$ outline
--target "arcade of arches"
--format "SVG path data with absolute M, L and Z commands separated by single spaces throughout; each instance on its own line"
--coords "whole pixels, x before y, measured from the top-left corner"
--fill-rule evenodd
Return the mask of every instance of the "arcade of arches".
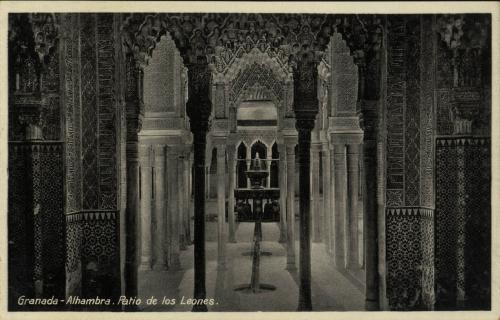
M 16 311 L 18 295 L 38 297 L 148 297 L 152 295 L 178 299 L 177 305 L 137 306 L 142 310 L 162 311 L 315 310 L 426 310 L 487 309 L 490 305 L 490 169 L 490 17 L 481 15 L 137 14 L 64 14 L 10 14 L 9 26 L 9 308 Z M 262 281 L 273 285 L 276 290 L 252 294 L 233 290 L 251 279 L 253 243 L 256 201 L 241 196 L 251 183 L 246 173 L 256 158 L 262 159 L 268 174 L 262 186 L 274 196 L 264 199 L 260 267 Z M 214 298 L 217 303 L 206 307 L 179 304 L 182 298 Z M 108 310 L 109 306 L 71 306 L 76 310 Z

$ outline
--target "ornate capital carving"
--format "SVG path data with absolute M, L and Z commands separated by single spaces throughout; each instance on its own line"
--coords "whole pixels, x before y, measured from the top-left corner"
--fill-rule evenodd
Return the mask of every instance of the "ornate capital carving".
M 308 51 L 301 53 L 294 65 L 293 71 L 294 79 L 294 100 L 293 109 L 295 113 L 297 121 L 296 125 L 297 129 L 303 128 L 311 126 L 311 130 L 314 126 L 314 120 L 319 109 L 318 102 L 317 83 L 318 71 L 317 69 L 318 63 L 314 52 Z
M 187 114 L 190 119 L 191 127 L 191 132 L 202 131 L 207 132 L 209 124 L 209 118 L 211 114 L 212 106 L 209 95 L 210 89 L 210 81 L 211 73 L 206 63 L 197 63 L 188 65 L 188 74 L 189 82 L 188 80 L 189 87 L 188 91 L 189 97 L 186 104 L 187 108 Z

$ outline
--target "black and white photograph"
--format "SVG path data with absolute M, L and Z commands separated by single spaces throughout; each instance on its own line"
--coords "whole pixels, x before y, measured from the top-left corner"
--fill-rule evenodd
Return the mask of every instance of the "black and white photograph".
M 492 32 L 498 32 L 498 3 L 492 2 L 482 10 L 449 11 L 396 13 L 382 7 L 374 12 L 337 12 L 334 2 L 298 7 L 296 3 L 274 2 L 274 11 L 255 3 L 241 9 L 233 2 L 206 3 L 202 6 L 158 3 L 129 10 L 126 3 L 115 4 L 114 10 L 65 8 L 54 3 L 48 7 L 34 6 L 10 11 L 0 5 L 6 29 L 1 29 L 4 49 L 2 109 L 2 181 L 5 185 L 4 244 L 2 278 L 6 320 L 15 314 L 64 311 L 67 318 L 85 312 L 110 312 L 114 319 L 131 312 L 239 312 L 276 312 L 399 311 L 494 311 L 494 256 L 499 254 L 492 238 L 492 218 L 493 120 L 492 94 L 500 92 L 492 71 L 499 66 L 493 54 Z

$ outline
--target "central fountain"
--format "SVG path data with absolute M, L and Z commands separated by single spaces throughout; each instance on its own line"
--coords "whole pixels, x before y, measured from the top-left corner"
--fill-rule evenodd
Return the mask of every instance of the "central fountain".
M 275 286 L 268 284 L 260 283 L 260 258 L 261 254 L 260 243 L 262 240 L 262 216 L 263 212 L 262 207 L 262 199 L 266 198 L 268 199 L 279 198 L 279 189 L 267 189 L 263 187 L 263 180 L 267 178 L 268 174 L 267 168 L 265 160 L 259 158 L 259 154 L 257 152 L 256 158 L 251 160 L 250 168 L 246 172 L 247 177 L 250 179 L 251 184 L 251 188 L 247 189 L 241 189 L 235 190 L 235 196 L 239 196 L 240 198 L 253 199 L 253 205 L 254 215 L 256 218 L 254 232 L 252 256 L 252 272 L 250 284 L 240 285 L 234 290 L 252 293 L 258 293 L 264 291 L 271 291 L 276 289 Z

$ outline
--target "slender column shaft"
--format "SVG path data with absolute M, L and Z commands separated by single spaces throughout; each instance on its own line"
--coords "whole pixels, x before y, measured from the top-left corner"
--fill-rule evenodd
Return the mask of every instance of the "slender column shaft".
M 154 166 L 155 170 L 155 205 L 154 213 L 155 221 L 153 233 L 154 239 L 153 243 L 154 253 L 154 261 L 153 270 L 166 270 L 166 248 L 164 247 L 165 243 L 165 223 L 164 219 L 165 215 L 165 172 L 164 168 L 165 160 L 165 145 L 157 145 L 155 148 L 155 162 Z
M 206 274 L 205 263 L 205 160 L 206 138 L 206 130 L 193 132 L 194 138 L 193 144 L 194 146 L 194 213 L 195 217 L 194 230 L 194 298 L 197 299 L 205 299 L 206 295 L 205 278 Z M 206 311 L 207 309 L 206 305 L 201 304 L 193 307 L 193 311 Z
M 225 268 L 226 259 L 225 254 L 226 248 L 226 244 L 225 201 L 225 161 L 225 144 L 217 144 L 217 195 L 218 217 L 218 268 Z
M 167 148 L 167 163 L 168 191 L 168 212 L 170 224 L 170 270 L 176 270 L 180 268 L 180 262 L 179 258 L 180 252 L 180 243 L 179 239 L 180 235 L 179 228 L 179 208 L 178 177 L 178 150 L 176 146 Z
M 287 187 L 286 182 L 287 184 L 286 169 L 286 152 L 284 144 L 279 144 L 278 149 L 280 158 L 279 161 L 279 176 L 280 198 L 280 235 L 279 242 L 283 244 L 286 240 L 287 234 L 286 211 L 286 203 Z
M 327 253 L 331 253 L 331 243 L 332 231 L 331 229 L 332 211 L 330 206 L 331 202 L 331 195 L 330 197 L 331 189 L 331 178 L 330 155 L 330 151 L 327 143 L 323 145 L 322 153 L 323 175 L 323 211 L 324 223 L 322 223 L 323 227 L 323 240 Z
M 335 145 L 334 152 L 335 187 L 335 244 L 334 253 L 336 265 L 338 267 L 345 267 L 346 260 L 345 257 L 346 250 L 345 243 L 345 225 L 346 207 L 345 203 L 346 169 L 346 154 L 344 145 Z
M 236 243 L 235 232 L 235 214 L 234 210 L 235 202 L 234 194 L 235 184 L 235 177 L 236 179 L 235 172 L 235 145 L 230 145 L 227 150 L 228 164 L 229 193 L 228 198 L 228 213 L 229 235 L 229 239 L 228 237 L 229 242 Z
M 300 213 L 300 242 L 299 261 L 300 265 L 299 272 L 300 283 L 299 288 L 299 304 L 298 309 L 302 311 L 312 310 L 311 291 L 311 253 L 310 224 L 311 220 L 310 209 L 310 157 L 311 135 L 311 128 L 304 128 L 298 127 L 299 135 L 299 181 L 300 197 L 299 201 Z
M 286 191 L 287 191 L 286 215 L 287 225 L 287 270 L 296 270 L 295 247 L 295 215 L 294 211 L 295 203 L 295 144 L 286 144 L 286 163 L 287 177 L 286 181 L 287 185 Z
M 321 238 L 322 214 L 322 209 L 320 206 L 320 194 L 319 173 L 320 175 L 319 166 L 320 160 L 319 149 L 319 145 L 314 144 L 311 149 L 311 155 L 312 163 L 311 167 L 312 181 L 312 198 L 313 200 L 311 213 L 312 225 L 312 236 L 313 242 L 321 242 Z
M 348 239 L 349 243 L 348 250 L 348 266 L 351 268 L 359 268 L 358 251 L 358 208 L 359 178 L 359 145 L 351 144 L 347 148 L 347 158 L 348 166 L 347 164 L 348 180 L 348 192 L 347 196 L 348 200 L 348 225 L 349 235 Z
M 125 239 L 126 243 L 125 264 L 124 270 L 125 286 L 124 294 L 128 297 L 137 297 L 138 293 L 137 262 L 137 228 L 140 209 L 139 190 L 139 172 L 138 149 L 138 145 L 137 141 L 127 143 L 127 176 L 126 191 L 127 195 L 126 202 L 126 220 Z
M 151 224 L 151 201 L 152 171 L 150 155 L 150 146 L 145 145 L 140 147 L 141 157 L 141 184 L 142 188 L 141 201 L 141 255 L 140 270 L 151 270 L 152 239 Z

